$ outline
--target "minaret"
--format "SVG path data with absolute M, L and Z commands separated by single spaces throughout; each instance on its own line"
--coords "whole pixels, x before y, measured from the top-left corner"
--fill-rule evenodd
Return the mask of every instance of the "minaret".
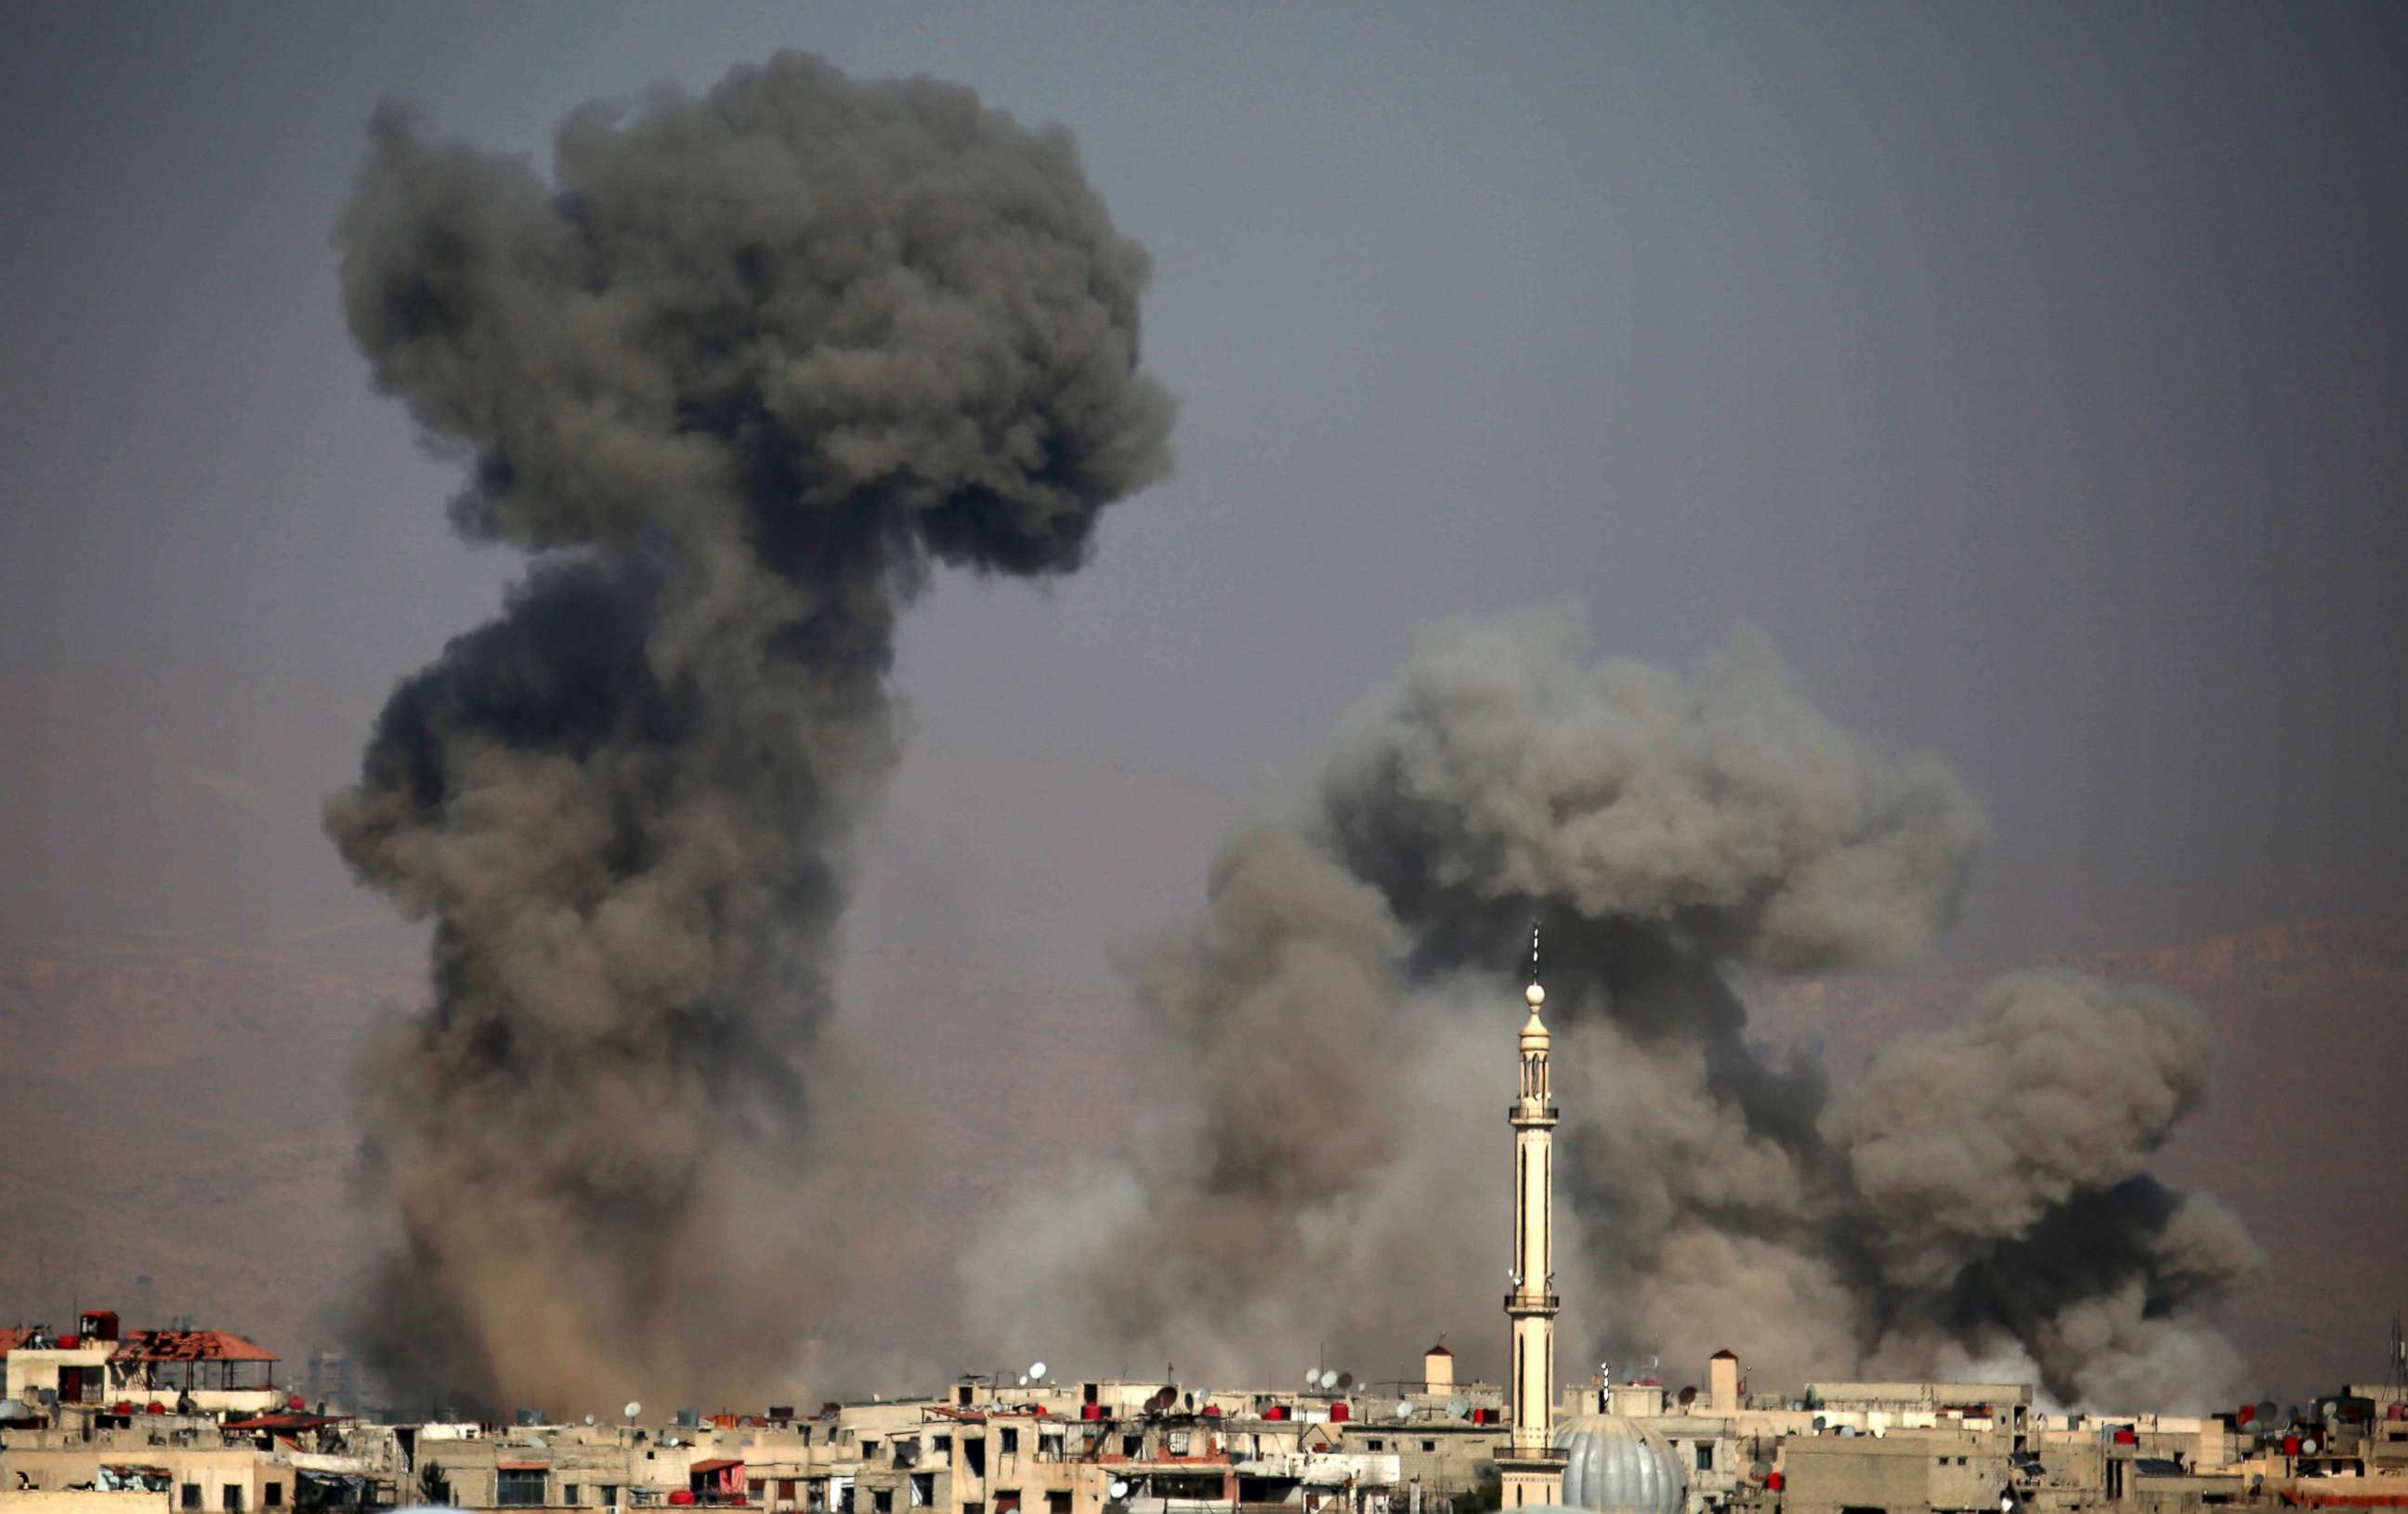
M 1508 1119 L 1515 1133 L 1515 1224 L 1512 1291 L 1503 1299 L 1512 1332 L 1512 1425 L 1507 1450 L 1495 1459 L 1502 1479 L 1502 1502 L 1505 1508 L 1560 1502 L 1564 1462 L 1552 1444 L 1554 1321 L 1560 1304 L 1552 1288 L 1552 1130 L 1559 1118 L 1551 1099 L 1549 1064 L 1551 1037 L 1541 1017 L 1545 995 L 1538 980 L 1538 929 L 1532 931 L 1532 979 L 1525 994 L 1529 1012 L 1519 1036 L 1520 1087 Z

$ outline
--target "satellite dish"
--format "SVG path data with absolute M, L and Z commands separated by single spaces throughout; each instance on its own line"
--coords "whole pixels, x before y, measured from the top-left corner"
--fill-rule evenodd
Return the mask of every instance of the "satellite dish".
M 1825 1430 L 1828 1426 L 1827 1417 L 1817 1414 L 1812 1421 L 1812 1427 L 1814 1432 L 1819 1433 Z
M 1026 1374 L 1023 1374 L 1018 1377 L 1017 1382 L 1017 1386 L 1024 1388 L 1028 1386 L 1030 1379 Z
M 1355 1379 L 1352 1372 L 1343 1372 L 1340 1374 L 1336 1386 L 1342 1391 L 1351 1390 L 1354 1385 Z
M 1112 1498 L 1117 1499 L 1125 1497 L 1129 1490 L 1129 1485 L 1126 1481 L 1115 1479 L 1110 1486 L 1110 1493 Z
M 1399 1400 L 1395 1407 L 1395 1414 L 1399 1419 L 1409 1419 L 1412 1411 L 1413 1407 L 1410 1400 Z
M 2301 1453 L 2308 1455 L 2317 1454 L 2318 1449 L 2318 1442 L 2314 1438 L 2308 1438 L 2301 1443 Z
M 624 1407 L 623 1413 L 625 1418 L 632 1421 L 641 1411 L 642 1407 L 640 1402 L 631 1400 Z
M 1465 1397 L 1458 1395 L 1450 1398 L 1447 1403 L 1447 1411 L 1452 1418 L 1461 1419 L 1467 1416 L 1469 1410 L 1469 1404 Z
M 588 1413 L 583 1418 L 583 1423 L 589 1427 L 595 1425 L 596 1421 L 596 1418 L 593 1413 Z
M 1322 1384 L 1325 1389 L 1335 1389 L 1339 1383 L 1340 1375 L 1336 1369 L 1325 1369 L 1321 1376 Z
M 1028 1369 L 1027 1377 L 1030 1380 L 1040 1381 L 1045 1378 L 1047 1371 L 1047 1364 L 1041 1359 L 1033 1363 Z
M 2321 1406 L 2321 1416 L 2329 1421 L 2337 1414 L 2337 1406 L 2335 1402 L 2329 1401 Z
M 1305 1385 L 1308 1390 L 1317 1386 L 1319 1381 L 1319 1372 L 1317 1368 L 1308 1368 L 1304 1376 Z

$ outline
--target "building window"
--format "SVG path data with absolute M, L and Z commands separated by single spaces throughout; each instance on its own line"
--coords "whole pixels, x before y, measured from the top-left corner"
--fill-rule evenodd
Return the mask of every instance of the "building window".
M 1017 1514 L 1021 1507 L 1021 1497 L 1019 1490 L 999 1490 L 995 1493 L 994 1504 L 995 1514 Z
M 1697 1470 L 1709 1471 L 1713 1467 L 1713 1445 L 1710 1442 L 1698 1442 L 1695 1448 L 1695 1465 Z
M 496 1471 L 495 1505 L 501 1507 L 540 1507 L 545 1502 L 547 1473 L 541 1469 L 501 1468 Z
M 1140 1456 L 1143 1450 L 1143 1438 L 1141 1435 L 1125 1435 L 1122 1438 L 1122 1453 L 1125 1457 L 1135 1458 Z
M 226 1514 L 240 1514 L 244 1507 L 244 1490 L 240 1485 L 225 1485 L 222 1491 L 222 1507 Z
M 951 1435 L 940 1435 L 933 1437 L 933 1450 L 949 1465 L 951 1461 L 951 1454 L 953 1440 Z
M 1000 1431 L 1000 1449 L 1003 1453 L 1009 1454 L 1016 1452 L 1018 1449 L 1018 1430 L 1012 1427 L 1003 1427 Z
M 933 1502 L 934 1485 L 933 1473 L 918 1473 L 911 1476 L 910 1483 L 910 1507 L 914 1508 L 924 1507 Z
M 620 1501 L 620 1486 L 605 1484 L 600 1487 L 600 1504 L 606 1507 L 616 1507 Z
M 1068 1490 L 1052 1490 L 1047 1493 L 1047 1514 L 1071 1514 L 1072 1503 L 1072 1493 Z
M 1369 1438 L 1368 1442 L 1368 1450 L 1374 1452 L 1382 1451 L 1383 1448 L 1383 1441 L 1379 1438 Z
M 270 1481 L 264 1484 L 264 1507 L 270 1508 L 281 1507 L 283 1504 L 283 1484 L 280 1481 Z
M 796 1478 L 782 1478 L 778 1481 L 778 1495 L 781 1501 L 790 1504 L 796 1499 Z
M 187 1483 L 180 1486 L 180 1508 L 187 1510 L 198 1510 L 202 1508 L 202 1488 L 196 1484 Z
M 564 1485 L 562 1503 L 566 1506 L 577 1506 L 580 1504 L 581 1485 L 573 1483 Z
M 875 1514 L 893 1514 L 893 1489 L 881 1488 L 873 1491 L 872 1498 Z
M 1431 1439 L 1425 1439 L 1420 1442 L 1420 1450 L 1426 1453 L 1435 1452 L 1437 1449 L 1437 1442 Z

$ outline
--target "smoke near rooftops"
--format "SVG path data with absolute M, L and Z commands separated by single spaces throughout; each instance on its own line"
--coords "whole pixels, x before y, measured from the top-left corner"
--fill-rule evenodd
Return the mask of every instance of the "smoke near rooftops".
M 540 553 L 501 613 L 395 689 L 365 754 L 360 783 L 329 803 L 327 830 L 358 876 L 435 928 L 433 1007 L 380 1037 L 360 1068 L 367 1176 L 396 1221 L 396 1248 L 353 1300 L 359 1344 L 402 1394 L 433 1403 L 548 1403 L 627 1382 L 652 1392 L 746 1393 L 789 1368 L 812 1308 L 814 1228 L 789 1221 L 829 1087 L 816 1046 L 853 837 L 897 754 L 886 685 L 896 617 L 936 564 L 1033 578 L 1078 569 L 1102 509 L 1166 474 L 1171 402 L 1138 366 L 1143 251 L 1115 232 L 1065 132 L 1026 130 L 961 88 L 925 80 L 858 83 L 811 57 L 783 53 L 695 97 L 662 92 L 629 112 L 588 107 L 560 126 L 550 180 L 521 160 L 432 138 L 406 109 L 383 107 L 337 236 L 345 313 L 376 379 L 466 475 L 450 513 L 463 536 Z
M 1993 982 L 1957 1028 L 1893 1045 L 1854 1089 L 1835 1093 L 1813 1063 L 1770 1061 L 1751 1043 L 1734 978 L 1906 962 L 1945 929 L 1985 828 L 1976 807 L 1939 760 L 1882 754 L 1815 711 L 1762 636 L 1749 634 L 1690 677 L 1589 655 L 1579 613 L 1548 606 L 1505 620 L 1452 621 L 1426 635 L 1401 677 L 1357 713 L 1299 812 L 1243 829 L 1216 862 L 1203 916 L 1132 957 L 1132 978 L 1154 1043 L 1154 1124 L 1129 1155 L 1090 1164 L 1079 1209 L 1035 1193 L 998 1219 L 968 1278 L 974 1317 L 1077 1350 L 1184 1361 L 1253 1376 L 1324 1341 L 1344 1360 L 1405 1364 L 1436 1327 L 1495 1320 L 1509 1233 L 1501 1102 L 1522 1006 L 1508 975 L 1529 921 L 1541 921 L 1562 1123 L 1556 1263 L 1579 1333 L 1566 1350 L 1695 1361 L 1733 1344 L 1773 1383 L 1856 1372 L 2017 1371 L 2062 1400 L 2203 1402 L 2228 1391 L 2239 1363 L 2197 1308 L 2255 1264 L 2255 1249 L 2226 1208 L 2157 1186 L 2144 1162 L 2205 1089 L 2208 1040 L 2199 1014 L 2173 995 L 2049 973 Z M 1033 1323 L 1021 1317 L 1046 1282 L 1065 1306 Z

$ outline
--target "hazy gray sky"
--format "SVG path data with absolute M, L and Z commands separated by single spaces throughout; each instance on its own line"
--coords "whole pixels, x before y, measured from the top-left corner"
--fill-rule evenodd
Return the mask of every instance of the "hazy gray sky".
M 460 546 L 441 520 L 452 469 L 418 453 L 399 407 L 372 394 L 340 326 L 327 236 L 380 94 L 414 97 L 443 130 L 538 156 L 567 107 L 803 47 L 859 74 L 936 73 L 1075 135 L 1118 223 L 1154 254 L 1146 361 L 1182 398 L 1180 478 L 1108 517 L 1096 564 L 1052 593 L 945 580 L 907 632 L 900 677 L 920 731 L 855 932 L 875 944 L 944 925 L 1066 972 L 1102 972 L 1102 942 L 1192 898 L 1220 824 L 1294 773 L 1433 616 L 1570 595 L 1588 605 L 1600 650 L 1687 664 L 1744 621 L 1765 626 L 1831 714 L 1886 743 L 1942 750 L 1985 800 L 1997 829 L 1954 950 L 1997 959 L 2408 902 L 2402 616 L 2408 401 L 2408 11 L 2395 6 L 1396 7 L 8 7 L 0 107 L 0 923 L 291 931 L 380 908 L 348 891 L 315 820 L 392 681 L 488 613 L 516 561 Z

